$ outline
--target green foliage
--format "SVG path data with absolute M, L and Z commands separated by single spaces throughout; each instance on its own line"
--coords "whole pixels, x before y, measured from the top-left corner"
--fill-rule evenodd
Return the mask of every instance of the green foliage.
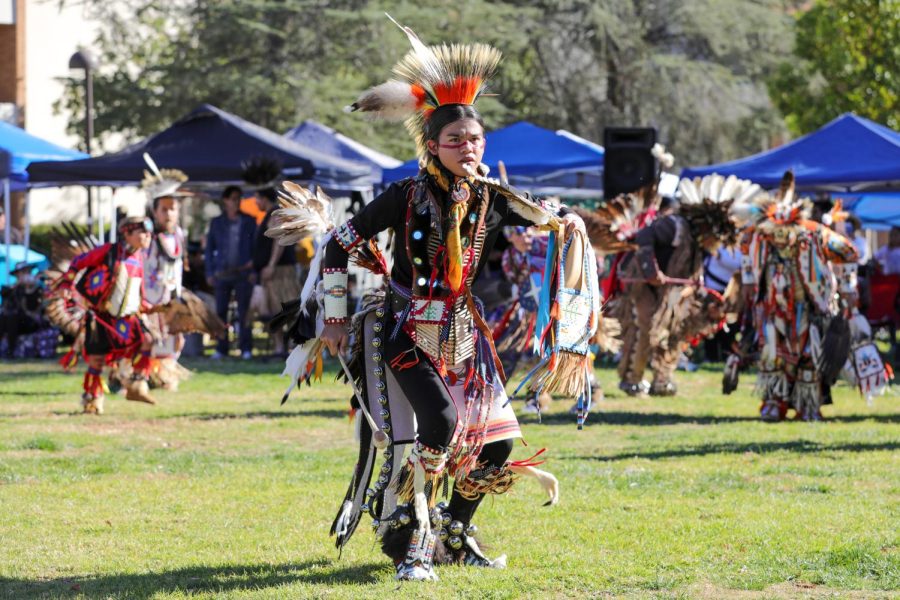
M 785 116 L 788 125 L 795 134 L 809 133 L 842 113 L 851 111 L 895 129 L 900 129 L 900 0 L 817 0 L 809 10 L 799 15 L 796 24 L 795 58 L 781 64 L 770 85 L 773 100 Z
M 605 125 L 655 125 L 681 165 L 725 159 L 760 150 L 783 127 L 768 98 L 765 81 L 791 46 L 790 22 L 779 0 L 659 0 L 654 2 L 610 0 L 460 1 L 316 0 L 184 0 L 164 7 L 149 0 L 129 0 L 125 11 L 116 3 L 88 0 L 89 8 L 104 25 L 96 42 L 101 65 L 95 84 L 97 131 L 135 138 L 160 130 L 201 102 L 208 102 L 276 131 L 283 131 L 310 117 L 390 154 L 408 159 L 414 146 L 397 124 L 375 123 L 340 110 L 366 88 L 389 78 L 391 65 L 409 48 L 404 35 L 382 15 L 385 11 L 417 32 L 426 43 L 482 41 L 496 45 L 506 57 L 494 86 L 497 96 L 481 104 L 489 128 L 525 119 L 549 128 L 562 128 L 600 142 Z M 82 115 L 80 84 L 73 80 L 58 107 Z M 79 129 L 80 116 L 70 125 Z

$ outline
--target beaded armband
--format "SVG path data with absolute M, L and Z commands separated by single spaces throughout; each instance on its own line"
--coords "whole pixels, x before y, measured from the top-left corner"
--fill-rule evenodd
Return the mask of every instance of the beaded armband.
M 348 221 L 343 224 L 333 229 L 333 237 L 345 251 L 349 253 L 357 246 L 363 242 L 363 240 L 355 230 L 351 223 Z
M 348 273 L 346 269 L 330 268 L 325 268 L 323 272 L 324 298 L 324 323 L 346 323 L 348 318 L 347 303 L 347 293 Z

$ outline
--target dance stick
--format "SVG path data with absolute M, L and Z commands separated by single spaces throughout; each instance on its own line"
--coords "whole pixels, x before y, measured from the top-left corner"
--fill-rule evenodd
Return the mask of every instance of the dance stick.
M 366 405 L 367 404 L 365 399 L 357 387 L 348 367 L 345 362 L 342 355 L 338 352 L 337 357 L 342 367 L 348 382 L 356 396 L 361 409 L 369 425 L 373 432 L 373 442 L 376 448 L 383 449 L 389 445 L 390 441 L 388 437 L 375 423 Z

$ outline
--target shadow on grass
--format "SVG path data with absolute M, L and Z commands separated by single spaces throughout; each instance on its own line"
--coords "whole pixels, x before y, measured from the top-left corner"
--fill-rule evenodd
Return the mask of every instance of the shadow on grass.
M 27 379 L 46 379 L 49 374 L 61 374 L 66 375 L 65 371 L 55 362 L 47 362 L 47 371 L 16 370 L 12 371 L 4 370 L 0 375 L 0 385 L 7 383 L 17 383 Z M 79 378 L 83 377 L 83 371 L 77 368 L 71 374 L 71 376 Z
M 740 416 L 724 415 L 720 416 L 708 415 L 688 415 L 673 413 L 610 411 L 601 409 L 589 415 L 586 427 L 590 424 L 622 425 L 655 426 L 686 424 L 699 424 L 703 425 L 752 421 L 759 421 L 758 417 L 752 416 Z M 544 413 L 541 418 L 541 422 L 547 424 L 575 424 L 575 415 L 563 412 Z M 537 417 L 532 417 L 535 421 Z
M 349 408 L 346 409 L 321 409 L 290 411 L 255 411 L 243 413 L 238 412 L 230 413 L 183 413 L 160 416 L 159 419 L 185 418 L 202 421 L 241 419 L 275 419 L 308 417 L 337 418 L 347 419 Z
M 71 395 L 69 392 L 59 391 L 0 391 L 0 396 L 48 396 Z
M 602 455 L 592 456 L 559 456 L 560 460 L 589 460 L 607 462 L 640 458 L 649 460 L 716 454 L 739 454 L 750 453 L 763 454 L 782 451 L 801 453 L 842 452 L 854 452 L 895 451 L 900 449 L 900 442 L 823 444 L 802 440 L 786 442 L 747 443 L 730 443 L 704 444 L 698 446 L 675 448 L 667 450 L 626 452 L 607 456 Z
M 211 373 L 225 375 L 262 374 L 279 373 L 284 367 L 284 359 L 272 357 L 255 357 L 250 360 L 243 360 L 233 357 L 220 360 L 214 360 L 210 358 L 197 357 L 181 358 L 182 365 L 192 371 L 199 373 Z M 336 376 L 340 368 L 337 361 L 325 360 L 324 365 L 323 381 L 331 380 Z
M 704 425 L 715 425 L 728 423 L 759 422 L 759 416 L 719 415 L 696 415 L 673 413 L 612 411 L 601 410 L 590 414 L 586 427 L 592 424 L 611 425 L 659 426 L 687 424 Z M 852 423 L 871 421 L 875 423 L 900 423 L 900 413 L 894 414 L 862 414 L 827 417 L 825 422 Z M 541 423 L 551 425 L 563 425 L 575 423 L 575 415 L 563 412 L 554 412 L 542 414 Z M 537 418 L 533 416 L 519 416 L 522 423 L 536 423 Z
M 330 585 L 350 584 L 355 585 L 372 583 L 382 579 L 375 574 L 386 569 L 386 563 L 371 563 L 353 566 L 340 566 L 329 560 L 323 559 L 299 563 L 209 566 L 192 567 L 152 573 L 130 573 L 68 577 L 45 580 L 16 579 L 0 577 L 0 597 L 16 598 L 42 596 L 58 597 L 69 592 L 77 592 L 89 597 L 104 597 L 108 595 L 125 598 L 147 599 L 162 593 L 185 592 L 189 594 L 204 592 L 222 593 L 237 590 L 257 590 L 294 583 Z

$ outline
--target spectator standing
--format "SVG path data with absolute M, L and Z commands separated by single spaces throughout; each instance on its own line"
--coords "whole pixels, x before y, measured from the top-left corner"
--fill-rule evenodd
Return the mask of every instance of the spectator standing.
M 277 197 L 275 189 L 270 187 L 257 191 L 256 198 L 258 208 L 266 214 L 256 230 L 253 254 L 253 266 L 265 295 L 265 305 L 270 313 L 268 318 L 280 311 L 282 304 L 296 299 L 300 294 L 300 287 L 295 247 L 281 246 L 265 235 L 272 212 L 277 208 Z M 285 335 L 283 331 L 274 333 L 274 354 L 279 355 L 286 355 Z
M 240 212 L 239 208 L 243 190 L 237 186 L 227 186 L 222 195 L 223 213 L 210 222 L 205 253 L 205 266 L 208 284 L 214 289 L 217 313 L 222 320 L 227 322 L 228 307 L 233 294 L 237 304 L 237 315 L 241 358 L 248 359 L 252 357 L 252 332 L 246 318 L 255 277 L 253 270 L 252 256 L 256 224 L 252 217 Z M 227 332 L 218 342 L 213 358 L 220 359 L 228 355 L 229 343 Z
M 852 240 L 859 254 L 859 259 L 857 263 L 861 267 L 867 265 L 871 258 L 871 253 L 868 246 L 868 242 L 863 231 L 861 221 L 855 215 L 849 214 L 846 220 L 847 234 Z
M 23 232 L 10 224 L 10 243 L 20 245 L 24 243 L 24 237 Z M 2 206 L 0 206 L 0 242 L 5 242 L 5 231 L 7 223 L 7 217 Z
M 888 275 L 900 274 L 900 227 L 891 227 L 889 235 L 889 240 L 887 245 L 880 248 L 875 254 L 874 258 L 878 263 L 883 274 Z

